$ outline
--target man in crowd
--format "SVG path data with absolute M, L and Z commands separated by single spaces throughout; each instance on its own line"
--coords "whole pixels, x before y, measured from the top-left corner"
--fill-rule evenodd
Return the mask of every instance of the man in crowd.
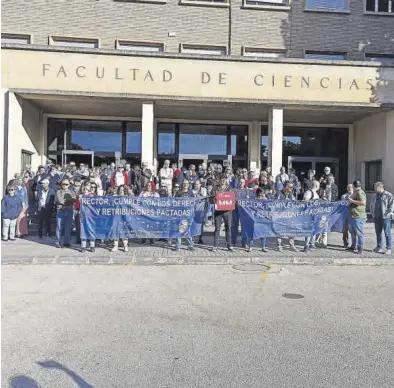
M 283 165 L 280 169 L 280 173 L 276 176 L 275 183 L 275 188 L 278 193 L 284 190 L 286 181 L 287 182 L 289 182 L 289 177 L 287 173 L 286 175 L 286 170 L 284 166 Z M 293 191 L 294 189 L 294 185 L 292 185 L 293 187 Z
M 127 185 L 129 184 L 128 177 L 128 173 L 124 171 L 124 168 L 122 164 L 119 164 L 116 172 L 113 173 L 111 177 L 110 183 L 111 187 L 118 187 L 122 185 Z
M 327 166 L 324 169 L 324 173 L 321 177 L 319 181 L 320 184 L 324 183 L 326 186 L 328 183 L 328 178 L 331 173 L 331 168 Z
M 289 181 L 285 181 L 287 182 L 284 182 L 283 190 L 278 194 L 277 198 L 278 200 L 295 201 L 296 199 L 293 193 L 294 192 L 294 188 L 293 184 Z M 295 245 L 293 237 L 289 237 L 289 241 L 290 249 L 293 251 L 298 251 L 298 250 Z M 279 252 L 283 251 L 282 243 L 282 239 L 281 238 L 277 238 L 277 248 Z
M 255 178 L 255 174 L 254 171 L 250 170 L 248 174 L 248 178 L 246 181 L 246 187 L 250 189 L 255 189 L 258 187 L 259 183 L 257 178 Z
M 190 187 L 189 181 L 185 180 L 184 180 L 182 184 L 182 189 L 178 191 L 175 195 L 175 197 L 180 198 L 190 198 L 195 197 L 195 195 Z M 188 250 L 194 251 L 194 246 L 193 239 L 190 235 L 189 237 L 187 237 Z M 180 250 L 181 242 L 181 238 L 177 238 L 176 240 L 176 244 L 175 251 L 179 251 Z
M 383 253 L 382 244 L 382 231 L 384 232 L 386 243 L 386 249 L 385 254 L 391 254 L 392 250 L 391 221 L 394 214 L 394 198 L 393 194 L 385 190 L 383 182 L 376 182 L 374 185 L 374 190 L 375 192 L 371 200 L 370 210 L 375 226 L 377 245 L 373 252 L 379 253 Z
M 64 247 L 70 247 L 71 237 L 71 233 L 73 217 L 73 213 L 74 203 L 76 199 L 76 195 L 74 191 L 70 189 L 70 181 L 66 179 L 61 182 L 61 189 L 59 189 L 56 195 L 56 205 L 57 209 L 56 222 L 56 239 L 55 244 L 57 248 L 62 248 L 61 241 L 62 233 L 64 230 Z
M 49 169 L 49 173 L 47 177 L 45 178 L 49 180 L 49 187 L 55 191 L 57 191 L 59 188 L 61 179 L 58 173 L 57 167 L 54 165 L 52 165 Z
M 37 175 L 34 177 L 33 182 L 32 188 L 36 193 L 41 187 L 41 181 L 46 178 L 46 174 L 44 166 L 39 166 Z
M 1 215 L 3 224 L 2 237 L 2 241 L 8 241 L 9 238 L 11 242 L 15 240 L 17 218 L 23 209 L 23 205 L 22 201 L 20 197 L 16 195 L 16 189 L 15 185 L 9 185 L 7 188 L 7 193 L 2 200 L 1 205 Z
M 346 250 L 349 246 L 349 214 L 347 214 L 346 220 L 344 221 L 343 238 L 342 236 L 344 247 Z M 342 195 L 341 200 L 344 201 L 348 201 L 350 197 L 354 193 L 354 189 L 353 184 L 348 184 L 347 187 L 347 193 Z
M 141 167 L 142 165 L 141 174 L 141 179 L 140 177 L 142 187 L 145 187 L 147 183 L 151 181 L 152 175 L 153 175 L 151 170 L 148 167 L 148 163 L 146 162 L 142 162 Z M 153 191 L 155 191 L 155 188 L 153 188 Z
M 55 190 L 49 187 L 50 182 L 47 178 L 42 181 L 42 186 L 37 195 L 37 213 L 39 225 L 38 226 L 38 230 L 39 238 L 43 238 L 43 229 L 45 224 L 45 236 L 51 237 L 51 217 L 55 202 L 56 194 Z
M 232 226 L 232 211 L 219 211 L 215 209 L 214 214 L 215 229 L 214 236 L 214 245 L 212 249 L 213 251 L 217 250 L 219 240 L 221 224 L 224 222 L 227 245 L 228 251 L 233 251 L 231 232 Z M 222 192 L 228 192 L 232 190 L 227 181 L 226 177 L 223 173 L 220 177 L 219 185 L 217 184 L 212 191 L 211 198 L 212 203 L 216 205 L 217 193 Z
M 352 242 L 351 247 L 346 250 L 352 250 L 356 253 L 361 254 L 363 253 L 364 243 L 364 226 L 366 218 L 366 196 L 365 192 L 361 188 L 361 181 L 354 181 L 353 184 L 354 189 L 354 193 L 348 199 L 350 210 L 349 229 L 351 234 Z
M 312 183 L 316 180 L 315 177 L 315 171 L 311 169 L 309 169 L 307 173 L 307 177 L 303 180 L 302 185 L 302 194 L 304 194 L 307 190 L 311 190 L 312 187 Z

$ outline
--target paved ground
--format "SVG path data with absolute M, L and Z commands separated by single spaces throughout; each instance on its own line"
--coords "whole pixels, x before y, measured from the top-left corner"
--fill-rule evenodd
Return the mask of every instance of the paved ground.
M 121 251 L 111 254 L 109 246 L 98 246 L 95 253 L 80 253 L 80 247 L 74 244 L 72 248 L 57 249 L 54 245 L 54 239 L 39 239 L 35 236 L 30 236 L 26 239 L 2 243 L 2 264 L 9 264 L 114 264 L 197 264 L 202 263 L 221 264 L 251 262 L 286 263 L 295 264 L 299 263 L 306 264 L 348 264 L 387 265 L 394 264 L 394 255 L 375 254 L 372 251 L 376 244 L 373 224 L 366 224 L 366 247 L 363 257 L 350 252 L 343 251 L 342 234 L 332 232 L 329 236 L 329 249 L 318 249 L 306 254 L 301 252 L 291 252 L 286 247 L 286 241 L 284 241 L 285 250 L 281 253 L 276 252 L 276 239 L 268 239 L 269 253 L 261 252 L 257 240 L 251 253 L 238 246 L 232 253 L 225 249 L 224 230 L 222 234 L 222 249 L 211 253 L 210 249 L 213 243 L 213 228 L 208 226 L 204 240 L 205 245 L 195 245 L 195 251 L 190 252 L 184 246 L 179 253 L 169 248 L 165 242 L 157 242 L 155 246 L 141 245 L 137 242 L 131 242 L 130 250 L 127 254 Z M 296 242 L 300 250 L 304 247 L 301 239 Z
M 303 387 L 324 388 L 392 388 L 394 379 L 394 267 L 274 266 L 267 273 L 262 266 L 115 266 L 16 266 L 2 266 L 2 387 L 25 388 L 101 387 L 106 388 L 210 387 L 285 388 Z

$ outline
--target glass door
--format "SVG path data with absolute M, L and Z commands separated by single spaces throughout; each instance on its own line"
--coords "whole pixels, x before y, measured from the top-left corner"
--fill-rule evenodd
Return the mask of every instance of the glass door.
M 319 179 L 324 173 L 324 167 L 330 167 L 332 173 L 337 182 L 339 178 L 339 158 L 312 157 L 288 156 L 288 169 L 293 168 L 297 176 L 301 181 L 307 177 L 307 173 L 309 169 L 314 170 L 316 178 Z

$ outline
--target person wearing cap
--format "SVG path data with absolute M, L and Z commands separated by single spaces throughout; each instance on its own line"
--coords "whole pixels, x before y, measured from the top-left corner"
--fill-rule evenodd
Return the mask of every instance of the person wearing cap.
M 382 232 L 384 232 L 386 241 L 386 249 L 385 254 L 391 254 L 392 246 L 391 225 L 391 221 L 394 214 L 394 198 L 393 194 L 385 190 L 383 182 L 376 182 L 374 185 L 374 190 L 375 192 L 371 200 L 370 207 L 370 212 L 372 216 L 375 227 L 377 245 L 373 252 L 379 253 L 383 253 L 382 244 Z
M 45 236 L 51 237 L 51 222 L 52 212 L 54 208 L 56 193 L 53 189 L 49 187 L 49 182 L 48 178 L 41 181 L 42 186 L 37 195 L 37 206 L 38 228 L 38 232 L 39 238 L 43 238 L 43 229 L 45 224 Z
M 116 172 L 113 173 L 111 177 L 110 182 L 111 187 L 118 187 L 122 185 L 127 185 L 129 184 L 128 173 L 124 171 L 123 164 L 119 164 Z
M 352 243 L 350 248 L 347 248 L 347 250 L 352 250 L 356 253 L 361 254 L 363 253 L 364 243 L 364 226 L 366 218 L 366 193 L 362 190 L 360 181 L 354 181 L 353 184 L 354 189 L 354 193 L 350 196 L 348 200 L 349 204 L 349 211 L 350 215 L 349 220 L 349 229 L 351 236 Z
M 3 224 L 2 237 L 3 241 L 8 241 L 8 239 L 14 242 L 15 238 L 16 226 L 17 219 L 19 215 L 23 209 L 22 201 L 20 197 L 16 195 L 16 187 L 13 185 L 9 185 L 7 188 L 7 193 L 2 200 L 1 205 L 1 213 Z

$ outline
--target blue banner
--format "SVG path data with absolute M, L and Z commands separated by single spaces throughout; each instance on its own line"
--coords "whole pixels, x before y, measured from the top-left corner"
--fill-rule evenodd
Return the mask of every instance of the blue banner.
M 97 196 L 82 196 L 80 213 L 81 219 L 81 238 L 89 240 L 100 239 L 141 238 L 174 238 L 200 235 L 208 203 L 206 198 L 151 198 L 120 196 L 101 197 Z
M 320 233 L 333 231 L 342 232 L 348 213 L 348 204 L 346 201 L 336 202 L 330 202 L 318 200 L 309 201 L 261 200 L 256 199 L 250 200 L 238 200 L 238 208 L 243 234 L 249 239 L 255 239 L 263 237 L 289 237 L 312 236 Z

